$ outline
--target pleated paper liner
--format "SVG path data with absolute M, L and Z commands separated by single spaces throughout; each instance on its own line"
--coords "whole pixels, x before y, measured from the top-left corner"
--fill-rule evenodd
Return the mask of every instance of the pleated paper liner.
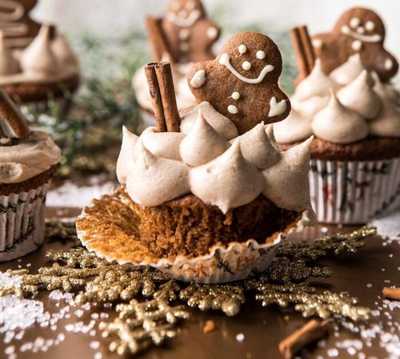
M 100 257 L 123 264 L 128 263 L 139 266 L 149 266 L 159 269 L 173 278 L 185 281 L 192 281 L 204 283 L 219 283 L 233 281 L 242 279 L 254 272 L 264 271 L 272 260 L 276 246 L 288 233 L 303 225 L 303 219 L 301 213 L 298 221 L 290 226 L 284 231 L 266 239 L 265 243 L 261 244 L 251 239 L 242 243 L 234 242 L 226 246 L 215 246 L 205 255 L 191 258 L 184 256 L 165 258 L 159 258 L 153 255 L 141 241 L 138 229 L 138 218 L 129 206 L 129 199 L 123 190 L 119 190 L 112 194 L 104 196 L 93 201 L 91 205 L 85 208 L 76 223 L 77 233 L 82 243 L 88 250 L 93 251 Z
M 391 160 L 373 161 L 343 161 L 311 160 L 311 168 L 309 177 L 311 201 L 319 222 L 325 223 L 358 224 L 366 223 L 377 215 L 383 215 L 397 208 L 400 203 L 400 157 Z
M 15 193 L 8 195 L 0 195 L 0 262 L 15 259 L 27 254 L 35 250 L 43 243 L 45 227 L 45 204 L 46 196 L 49 184 L 47 183 L 37 188 L 33 189 L 27 192 Z

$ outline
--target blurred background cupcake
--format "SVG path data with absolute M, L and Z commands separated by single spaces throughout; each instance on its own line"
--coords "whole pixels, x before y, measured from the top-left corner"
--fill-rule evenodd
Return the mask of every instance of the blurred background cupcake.
M 45 132 L 30 130 L 24 117 L 4 91 L 0 90 L 0 201 L 1 205 L 0 222 L 0 261 L 15 259 L 28 253 L 39 247 L 44 239 L 45 219 L 45 200 L 50 181 L 56 171 L 60 156 L 60 150 Z
M 311 40 L 305 27 L 293 29 L 292 35 L 294 46 L 297 52 L 300 71 L 299 81 L 292 99 L 293 112 L 286 120 L 273 126 L 277 141 L 285 147 L 302 140 L 313 134 L 315 138 L 311 146 L 310 188 L 312 205 L 320 222 L 350 224 L 365 223 L 374 217 L 397 207 L 400 191 L 400 95 L 389 81 L 397 73 L 398 64 L 395 58 L 384 49 L 385 32 L 382 21 L 377 14 L 370 10 L 362 8 L 353 8 L 344 13 L 337 22 L 332 32 L 316 35 Z

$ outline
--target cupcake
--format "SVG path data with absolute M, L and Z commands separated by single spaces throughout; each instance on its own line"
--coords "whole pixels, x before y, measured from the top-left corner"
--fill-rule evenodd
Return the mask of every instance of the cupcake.
M 116 193 L 93 202 L 92 206 L 85 208 L 77 223 L 78 234 L 85 246 L 108 259 L 156 267 L 179 279 L 201 282 L 225 282 L 244 278 L 254 272 L 265 270 L 272 257 L 274 245 L 303 222 L 305 211 L 310 208 L 308 187 L 309 139 L 283 152 L 279 150 L 269 123 L 284 117 L 290 106 L 286 96 L 279 88 L 278 81 L 282 64 L 279 51 L 274 43 L 266 36 L 255 33 L 242 33 L 233 37 L 225 46 L 221 55 L 216 60 L 197 63 L 189 72 L 189 83 L 203 94 L 210 91 L 210 102 L 203 101 L 190 114 L 190 122 L 181 121 L 174 96 L 169 63 L 147 65 L 146 71 L 158 126 L 146 129 L 139 137 L 124 128 L 121 150 L 117 163 L 117 176 L 121 186 Z M 232 87 L 244 97 L 235 100 L 238 113 L 232 114 L 224 107 L 223 114 L 215 108 L 217 103 L 223 103 L 224 92 Z M 252 61 L 253 70 L 257 69 L 257 75 L 242 69 L 225 74 L 227 62 L 220 61 L 223 55 L 229 56 L 231 65 L 242 56 Z M 226 88 L 217 93 L 213 86 L 221 75 L 225 77 Z M 260 95 L 260 107 L 248 106 L 252 92 Z M 207 80 L 201 85 L 193 80 L 201 67 Z M 237 51 L 237 44 L 246 46 L 247 57 Z M 280 104 L 279 108 L 273 105 L 263 108 L 264 103 Z M 256 57 L 257 50 L 269 55 L 268 59 L 260 54 Z M 253 125 L 253 118 L 261 119 L 258 124 Z M 250 80 L 237 82 L 245 76 Z M 201 95 L 194 91 L 195 98 Z
M 21 47 L 14 48 L 15 40 L 6 36 L 6 31 L 2 31 L 0 25 L 0 85 L 7 94 L 20 103 L 30 103 L 45 102 L 50 99 L 59 98 L 63 98 L 68 93 L 72 93 L 78 88 L 79 82 L 79 61 L 70 46 L 66 38 L 53 26 L 43 25 L 40 30 L 30 43 L 26 47 L 20 48 Z
M 0 261 L 11 260 L 22 256 L 38 248 L 43 242 L 44 238 L 45 220 L 44 221 L 46 195 L 50 181 L 57 167 L 60 157 L 60 150 L 46 133 L 29 129 L 26 121 L 21 113 L 16 107 L 5 92 L 0 91 L 0 116 L 1 120 L 0 133 L 0 198 L 2 210 L 0 217 Z
M 397 67 L 397 62 L 383 47 L 384 33 L 376 14 L 369 10 L 357 8 L 345 12 L 334 29 L 340 28 L 340 32 L 314 36 L 313 45 L 317 47 L 315 64 L 310 73 L 299 82 L 291 99 L 293 109 L 289 117 L 282 122 L 274 124 L 274 132 L 278 143 L 284 148 L 288 148 L 313 135 L 315 140 L 311 143 L 310 188 L 312 205 L 320 222 L 343 224 L 359 224 L 367 222 L 377 215 L 383 214 L 397 207 L 399 203 L 400 183 L 400 95 L 387 79 Z M 325 52 L 334 50 L 341 51 L 339 58 L 345 50 L 350 52 L 347 61 L 341 64 L 333 55 L 329 58 Z M 380 41 L 371 50 L 369 41 L 372 38 Z M 356 46 L 348 39 L 349 35 L 352 41 L 363 41 L 361 46 Z M 335 61 L 339 65 L 326 74 L 325 69 L 330 69 Z M 347 29 L 355 29 L 357 35 Z M 382 67 L 382 61 L 388 63 Z M 373 61 L 373 54 L 377 61 Z
M 183 110 L 197 104 L 195 99 L 187 85 L 186 74 L 191 63 L 199 61 L 214 59 L 213 46 L 220 37 L 220 28 L 208 18 L 204 6 L 200 0 L 171 0 L 164 16 L 159 18 L 149 17 L 145 20 L 154 62 L 167 61 L 172 64 L 172 68 L 178 109 Z M 138 103 L 141 108 L 144 127 L 155 124 L 151 99 L 149 94 L 144 67 L 137 71 L 132 80 L 132 84 Z

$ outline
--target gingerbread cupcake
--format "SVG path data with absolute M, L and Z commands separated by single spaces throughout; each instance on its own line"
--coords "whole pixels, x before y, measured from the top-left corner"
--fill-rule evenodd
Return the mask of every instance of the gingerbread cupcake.
M 156 62 L 165 61 L 171 62 L 175 87 L 177 105 L 179 110 L 185 109 L 195 105 L 196 101 L 187 84 L 186 75 L 191 63 L 214 59 L 213 47 L 220 37 L 220 29 L 213 21 L 208 18 L 201 0 L 170 0 L 165 16 L 157 18 L 148 16 L 146 23 L 152 55 L 152 60 Z M 144 126 L 155 124 L 151 99 L 149 95 L 144 67 L 137 71 L 133 78 L 132 83 L 138 102 L 143 111 Z
M 314 36 L 314 42 L 294 41 L 301 64 L 300 81 L 291 99 L 293 110 L 286 120 L 273 125 L 277 141 L 286 148 L 313 135 L 316 136 L 311 145 L 311 164 L 310 179 L 311 201 L 319 221 L 328 223 L 355 224 L 367 222 L 375 216 L 395 208 L 399 205 L 400 183 L 400 95 L 388 81 L 396 72 L 398 67 L 396 59 L 384 49 L 383 44 L 385 34 L 381 19 L 369 9 L 356 8 L 348 11 L 341 17 L 332 33 Z M 307 65 L 313 62 L 312 56 L 304 56 L 311 47 L 315 48 L 316 58 L 315 65 L 307 76 Z M 297 28 L 293 33 L 293 39 L 308 39 L 304 28 Z M 349 55 L 346 62 L 342 63 L 341 56 Z M 332 53 L 331 59 L 327 54 Z
M 157 121 L 157 128 L 148 128 L 138 137 L 124 128 L 122 146 L 117 165 L 117 174 L 121 187 L 116 193 L 93 202 L 92 206 L 85 209 L 77 224 L 78 234 L 85 246 L 104 257 L 122 262 L 154 266 L 179 279 L 203 282 L 224 282 L 241 279 L 256 271 L 265 270 L 273 254 L 273 248 L 285 235 L 302 223 L 305 213 L 310 207 L 308 192 L 309 139 L 285 152 L 280 151 L 274 139 L 270 122 L 283 119 L 290 106 L 287 97 L 280 89 L 278 84 L 282 63 L 278 48 L 268 37 L 255 33 L 242 33 L 233 37 L 225 46 L 221 55 L 216 60 L 196 63 L 188 72 L 193 94 L 199 101 L 205 100 L 191 112 L 188 119 L 181 121 L 174 96 L 172 78 L 169 64 L 148 64 L 146 71 Z M 233 115 L 224 101 L 226 91 L 232 91 L 233 87 L 243 96 L 241 101 L 236 100 L 237 111 Z M 232 72 L 230 68 L 240 63 L 240 58 L 251 63 L 253 71 L 238 69 Z M 250 97 L 262 93 L 260 105 L 250 110 Z M 220 76 L 225 76 L 226 88 L 215 89 L 214 85 L 220 82 Z M 193 81 L 202 70 L 204 81 Z M 222 103 L 221 111 L 215 107 Z M 243 46 L 247 49 L 244 55 Z
M 60 150 L 45 132 L 29 130 L 26 120 L 5 92 L 0 91 L 0 197 L 2 212 L 0 216 L 0 261 L 11 260 L 29 253 L 41 245 L 44 239 L 44 229 L 45 225 L 44 216 L 45 202 L 47 190 L 60 158 Z
M 13 12 L 0 10 L 2 21 L 0 25 L 0 85 L 7 94 L 19 103 L 30 103 L 45 102 L 50 99 L 63 98 L 77 89 L 79 84 L 79 63 L 65 36 L 58 31 L 55 26 L 41 25 L 31 19 L 28 14 L 36 4 L 36 0 L 25 0 L 18 2 L 11 2 L 9 6 Z

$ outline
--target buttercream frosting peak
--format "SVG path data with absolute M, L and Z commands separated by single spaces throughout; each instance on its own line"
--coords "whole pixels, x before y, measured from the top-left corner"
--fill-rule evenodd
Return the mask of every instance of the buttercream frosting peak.
M 364 69 L 355 80 L 340 90 L 337 95 L 342 104 L 347 107 L 363 116 L 364 118 L 371 119 L 376 118 L 382 109 L 382 103 L 379 97 L 373 89 L 373 81 L 369 73 Z
M 356 54 L 349 57 L 347 61 L 342 65 L 337 68 L 330 73 L 330 77 L 337 83 L 341 85 L 346 85 L 353 81 L 354 79 L 358 77 L 360 73 L 365 69 L 362 63 L 361 57 L 359 53 Z
M 368 134 L 368 126 L 365 119 L 363 118 L 357 113 L 343 106 L 335 95 L 332 95 L 329 102 L 328 106 L 319 112 L 314 118 L 312 125 L 313 133 L 318 137 L 324 140 L 336 143 L 341 143 L 343 144 L 355 142 L 366 137 Z
M 306 116 L 296 110 L 292 109 L 292 110 L 288 117 L 284 120 L 273 124 L 274 130 L 275 135 L 278 143 L 290 143 L 297 142 L 306 138 L 312 135 L 311 122 L 312 124 L 312 116 Z

